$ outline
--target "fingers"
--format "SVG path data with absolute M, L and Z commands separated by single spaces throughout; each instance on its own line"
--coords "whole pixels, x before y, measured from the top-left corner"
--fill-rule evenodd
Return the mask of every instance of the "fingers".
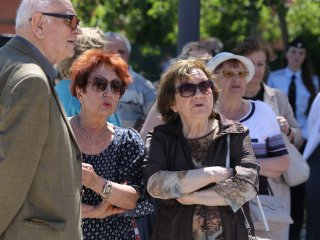
M 87 170 L 93 170 L 93 168 L 91 164 L 86 163 L 82 163 L 82 169 Z
M 124 213 L 126 210 L 122 208 L 117 207 L 111 204 L 107 201 L 102 201 L 96 208 L 97 214 L 97 218 L 105 218 L 112 215 L 117 214 Z
M 289 129 L 290 126 L 289 125 L 287 119 L 282 116 L 277 116 L 277 118 L 280 128 L 282 132 L 287 133 Z

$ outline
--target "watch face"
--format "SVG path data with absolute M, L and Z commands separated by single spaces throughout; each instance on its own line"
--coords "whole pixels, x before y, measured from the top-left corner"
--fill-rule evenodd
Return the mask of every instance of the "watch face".
M 109 183 L 108 183 L 104 186 L 103 190 L 103 194 L 110 194 L 112 187 L 113 186 Z

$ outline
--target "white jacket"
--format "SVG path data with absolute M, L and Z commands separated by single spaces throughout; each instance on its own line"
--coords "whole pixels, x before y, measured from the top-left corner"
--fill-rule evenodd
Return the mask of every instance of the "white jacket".
M 315 99 L 311 107 L 308 119 L 308 139 L 303 155 L 303 157 L 307 160 L 317 146 L 320 142 L 320 116 L 319 118 L 320 112 L 320 92 Z

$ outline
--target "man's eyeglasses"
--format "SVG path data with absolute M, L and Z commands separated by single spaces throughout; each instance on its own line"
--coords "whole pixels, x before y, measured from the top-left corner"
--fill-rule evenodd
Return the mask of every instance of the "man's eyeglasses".
M 107 88 L 110 83 L 111 92 L 114 94 L 121 96 L 124 94 L 126 87 L 125 83 L 123 81 L 119 80 L 115 80 L 109 81 L 105 78 L 101 76 L 97 76 L 93 78 L 93 81 L 87 81 L 92 84 L 92 89 L 95 91 L 100 92 L 104 92 Z
M 222 73 L 223 77 L 227 78 L 231 78 L 235 76 L 237 73 L 240 78 L 244 78 L 248 77 L 249 73 L 250 72 L 243 70 L 245 71 L 225 71 L 215 72 L 216 74 L 221 73 Z
M 75 30 L 78 26 L 80 22 L 79 18 L 75 15 L 70 14 L 66 14 L 50 13 L 42 13 L 43 15 L 50 16 L 58 18 L 61 18 L 66 20 L 65 23 L 73 30 Z
M 206 95 L 211 94 L 213 91 L 214 85 L 212 81 L 208 80 L 207 81 L 203 81 L 198 84 L 184 83 L 180 85 L 176 88 L 176 90 L 180 95 L 182 97 L 189 97 L 194 96 L 198 88 L 201 92 L 202 93 Z

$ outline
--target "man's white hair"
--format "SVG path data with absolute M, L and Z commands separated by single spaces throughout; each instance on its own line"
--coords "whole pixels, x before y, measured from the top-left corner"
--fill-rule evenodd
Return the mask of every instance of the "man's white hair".
M 48 6 L 53 5 L 58 1 L 56 0 L 22 0 L 20 5 L 17 11 L 15 29 L 25 28 L 29 26 L 30 26 L 30 20 L 33 14 L 37 12 L 45 12 L 48 10 Z
M 131 51 L 131 45 L 129 41 L 125 36 L 120 33 L 116 32 L 107 32 L 106 31 L 105 36 L 107 40 L 107 42 L 109 38 L 113 38 L 122 40 L 125 44 L 128 52 L 130 55 Z

